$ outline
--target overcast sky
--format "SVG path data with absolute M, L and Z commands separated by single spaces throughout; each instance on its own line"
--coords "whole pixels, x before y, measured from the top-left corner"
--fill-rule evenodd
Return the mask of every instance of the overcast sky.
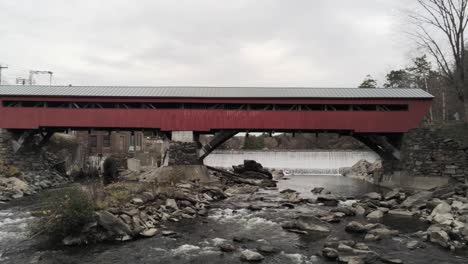
M 189 85 L 232 86 L 299 86 L 322 87 L 356 87 L 369 72 L 381 80 L 388 70 L 406 66 L 413 50 L 402 30 L 401 8 L 414 0 L 176 0 L 159 1 L 151 0 L 40 0 L 5 0 L 0 2 L 0 63 L 9 65 L 9 69 L 3 71 L 3 84 L 14 84 L 16 77 L 27 77 L 29 69 L 54 71 L 54 84 L 93 85 Z M 39 84 L 48 84 L 47 77 L 37 77 Z

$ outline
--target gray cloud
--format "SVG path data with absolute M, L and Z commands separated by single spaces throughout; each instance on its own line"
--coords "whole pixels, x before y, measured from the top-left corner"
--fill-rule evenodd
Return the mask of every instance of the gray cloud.
M 202 0 L 155 1 L 147 0 L 132 1 L 128 0 L 97 1 L 87 0 L 51 0 L 35 1 L 18 0 L 0 2 L 0 14 L 6 23 L 0 23 L 0 62 L 8 64 L 11 68 L 4 72 L 5 82 L 14 83 L 15 77 L 27 75 L 28 69 L 45 69 L 55 71 L 55 84 L 94 85 L 204 85 L 313 86 L 357 86 L 366 74 L 374 73 L 381 77 L 389 68 L 400 67 L 406 63 L 408 48 L 400 38 L 398 9 L 409 0 L 297 0 L 293 1 L 275 0 L 238 0 L 234 1 Z

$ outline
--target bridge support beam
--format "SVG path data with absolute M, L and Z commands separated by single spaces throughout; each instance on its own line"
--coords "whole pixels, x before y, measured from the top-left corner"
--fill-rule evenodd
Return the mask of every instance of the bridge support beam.
M 213 139 L 208 143 L 201 148 L 200 151 L 200 155 L 199 159 L 201 162 L 214 150 L 229 139 L 234 136 L 240 131 L 236 130 L 222 130 L 214 135 Z
M 365 134 L 354 134 L 353 136 L 360 141 L 370 148 L 378 154 L 385 160 L 401 160 L 401 154 L 399 149 L 401 142 L 402 138 L 402 134 L 387 135 Z

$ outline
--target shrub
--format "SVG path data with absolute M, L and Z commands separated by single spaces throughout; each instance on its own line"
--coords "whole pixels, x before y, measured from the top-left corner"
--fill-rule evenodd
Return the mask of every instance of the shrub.
M 78 186 L 73 187 L 68 187 L 52 193 L 42 201 L 42 208 L 37 212 L 39 216 L 39 220 L 31 224 L 30 228 L 33 234 L 37 234 L 39 233 L 48 235 L 51 240 L 60 240 L 71 235 L 79 235 L 83 228 L 88 224 L 94 221 L 94 205 L 89 195 Z

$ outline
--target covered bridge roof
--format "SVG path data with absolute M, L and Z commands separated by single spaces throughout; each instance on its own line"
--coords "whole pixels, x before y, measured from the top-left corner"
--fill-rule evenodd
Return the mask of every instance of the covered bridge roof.
M 294 87 L 226 87 L 192 86 L 158 86 L 154 87 L 146 86 L 64 86 L 20 85 L 2 85 L 0 88 L 0 96 L 29 96 L 60 97 L 64 96 L 83 97 L 167 97 L 190 98 L 396 98 L 432 99 L 432 95 L 420 89 L 384 88 L 369 89 L 349 88 L 316 88 Z

